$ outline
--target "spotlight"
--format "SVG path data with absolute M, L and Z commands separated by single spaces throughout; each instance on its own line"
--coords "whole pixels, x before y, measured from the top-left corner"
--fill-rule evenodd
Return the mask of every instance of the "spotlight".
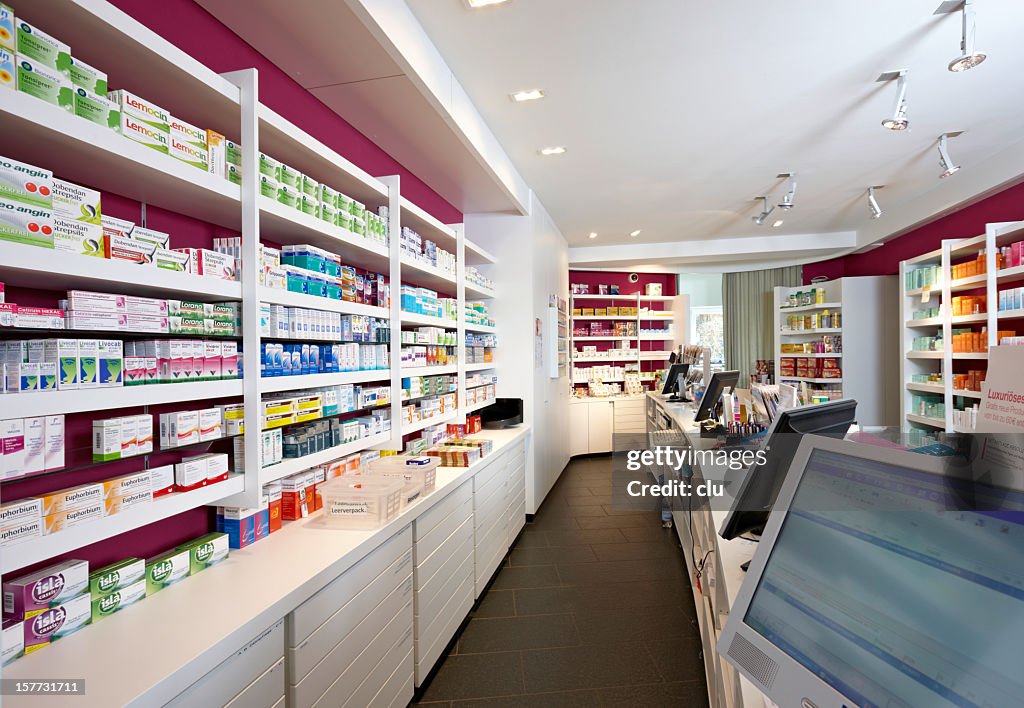
M 641 231 L 640 229 L 632 231 L 629 235 L 632 237 L 636 237 L 640 235 Z
M 568 150 L 563 146 L 554 146 L 552 147 L 546 147 L 539 150 L 540 154 L 543 156 L 549 156 L 565 154 Z
M 875 190 L 878 189 L 884 188 L 884 185 L 879 185 L 877 186 L 872 186 L 868 188 L 868 203 L 869 209 L 873 218 L 876 219 L 880 218 L 883 212 L 878 203 L 875 196 Z
M 787 178 L 789 181 L 789 190 L 784 196 L 782 201 L 778 205 L 779 208 L 787 211 L 793 208 L 796 190 L 796 186 L 795 173 L 782 173 L 777 175 L 778 178 Z
M 940 159 L 940 165 L 944 171 L 939 178 L 945 178 L 950 176 L 960 170 L 960 166 L 953 163 L 948 151 L 948 138 L 959 136 L 963 131 L 952 132 L 944 133 L 939 137 L 938 148 Z
M 784 223 L 785 222 L 781 219 L 775 221 L 772 225 L 773 228 L 777 228 L 781 227 Z
M 975 42 L 976 26 L 974 4 L 974 0 L 948 0 L 941 4 L 934 14 L 949 14 L 960 10 L 962 17 L 961 55 L 949 63 L 948 70 L 957 74 L 978 66 L 987 59 L 987 54 L 975 51 Z
M 774 207 L 768 207 L 768 196 L 762 196 L 755 199 L 762 201 L 762 210 L 759 215 L 752 217 L 752 221 L 759 226 L 764 224 L 769 215 L 774 211 Z
M 882 126 L 893 131 L 901 131 L 909 128 L 909 122 L 906 116 L 907 112 L 906 89 L 908 70 L 904 69 L 896 71 L 886 72 L 878 77 L 877 82 L 897 81 L 897 91 L 894 106 L 891 114 L 882 121 Z
M 592 239 L 596 239 L 598 234 L 596 232 L 592 232 L 589 234 L 589 238 Z

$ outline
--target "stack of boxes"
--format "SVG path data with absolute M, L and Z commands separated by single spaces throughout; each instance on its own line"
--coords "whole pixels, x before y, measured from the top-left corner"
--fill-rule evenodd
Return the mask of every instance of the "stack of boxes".
M 420 399 L 413 403 L 402 407 L 401 425 L 409 425 L 454 413 L 457 409 L 457 394 L 451 393 Z
M 486 304 L 482 302 L 467 302 L 465 308 L 466 324 L 479 326 L 494 327 L 496 322 L 489 317 L 488 308 Z
M 401 308 L 403 312 L 441 318 L 454 321 L 457 316 L 457 300 L 452 298 L 441 298 L 436 291 L 426 288 L 420 288 L 413 286 L 401 285 Z
M 89 567 L 85 560 L 69 560 L 3 583 L 3 644 L 4 664 L 22 655 L 37 651 L 91 623 L 91 600 L 89 592 Z
M 403 401 L 428 396 L 447 394 L 457 390 L 457 377 L 445 375 L 438 376 L 421 376 L 403 377 L 401 380 Z
M 16 418 L 0 420 L 0 480 L 6 480 L 65 468 L 65 420 L 63 415 L 46 416 L 26 418 Z M 0 517 L 0 535 L 6 525 L 5 520 Z
M 385 344 L 331 344 L 263 342 L 261 350 L 261 377 L 291 376 L 356 371 L 388 370 L 389 350 Z
M 417 232 L 408 227 L 403 227 L 401 235 L 401 253 L 413 260 L 452 274 L 456 273 L 456 260 L 455 255 L 439 247 L 432 241 L 423 239 Z

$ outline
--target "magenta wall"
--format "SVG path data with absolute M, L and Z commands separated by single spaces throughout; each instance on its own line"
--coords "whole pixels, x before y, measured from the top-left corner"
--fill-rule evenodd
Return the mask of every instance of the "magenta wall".
M 1023 220 L 1024 216 L 1024 183 L 1009 188 L 907 233 L 888 242 L 883 246 L 861 254 L 856 254 L 803 266 L 804 283 L 808 285 L 813 277 L 823 276 L 833 279 L 842 277 L 897 274 L 901 261 L 940 247 L 943 239 L 968 238 L 984 233 L 986 223 Z

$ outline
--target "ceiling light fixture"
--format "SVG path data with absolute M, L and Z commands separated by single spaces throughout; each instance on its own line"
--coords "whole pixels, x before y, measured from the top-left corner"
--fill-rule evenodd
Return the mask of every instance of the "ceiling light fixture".
M 509 0 L 467 0 L 469 7 L 475 9 L 501 4 Z
M 875 190 L 884 188 L 884 185 L 876 185 L 868 188 L 868 205 L 873 219 L 877 219 L 881 217 L 883 212 L 879 205 L 875 196 Z
M 977 66 L 984 62 L 988 56 L 984 53 L 975 51 L 975 42 L 976 26 L 974 4 L 974 0 L 948 0 L 941 4 L 934 14 L 950 14 L 959 10 L 962 16 L 961 55 L 948 64 L 949 71 L 956 73 L 961 73 Z
M 629 235 L 632 237 L 636 237 L 640 235 L 641 231 L 640 229 L 632 231 Z
M 598 234 L 596 232 L 592 232 L 589 234 L 589 238 L 592 239 L 596 239 Z
M 568 150 L 563 146 L 554 146 L 552 147 L 547 147 L 543 148 L 539 151 L 542 156 L 549 156 L 565 154 Z
M 796 190 L 797 187 L 795 177 L 795 173 L 781 173 L 776 176 L 781 179 L 789 179 L 789 190 L 784 196 L 782 201 L 778 205 L 779 208 L 787 211 L 793 208 Z
M 954 164 L 948 152 L 948 138 L 956 137 L 962 134 L 963 131 L 956 131 L 944 133 L 939 137 L 938 148 L 940 159 L 940 165 L 944 171 L 939 178 L 945 178 L 951 176 L 961 169 L 959 165 Z
M 523 90 L 512 93 L 511 97 L 513 101 L 519 103 L 532 101 L 541 99 L 545 97 L 545 92 L 541 89 L 531 89 L 529 90 Z
M 772 225 L 773 228 L 777 228 L 781 227 L 784 223 L 784 220 L 780 219 L 775 221 Z
M 885 72 L 878 77 L 877 82 L 884 82 L 897 81 L 897 93 L 892 113 L 882 121 L 882 126 L 892 131 L 901 131 L 909 128 L 909 122 L 906 116 L 907 112 L 906 89 L 908 69 L 904 69 L 896 71 Z
M 756 200 L 762 200 L 762 210 L 759 215 L 752 217 L 752 221 L 759 226 L 764 224 L 767 218 L 774 210 L 774 206 L 769 207 L 768 202 L 768 196 L 762 196 L 755 199 Z

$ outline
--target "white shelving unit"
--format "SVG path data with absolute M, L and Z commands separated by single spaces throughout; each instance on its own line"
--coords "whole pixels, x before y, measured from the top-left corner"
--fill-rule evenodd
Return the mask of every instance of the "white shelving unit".
M 792 287 L 776 287 L 774 292 L 775 364 L 776 380 L 802 389 L 806 386 L 809 396 L 815 391 L 827 391 L 830 398 L 852 398 L 858 400 L 857 417 L 861 425 L 891 425 L 896 417 L 896 400 L 886 379 L 896 367 L 895 355 L 896 321 L 891 305 L 896 293 L 895 277 L 890 276 L 845 278 L 812 285 Z M 840 370 L 839 376 L 833 378 L 782 374 L 784 360 L 808 359 L 813 363 L 829 358 L 836 359 Z M 789 317 L 811 318 L 827 314 L 840 316 L 840 326 L 814 326 L 814 320 L 804 329 L 789 326 Z M 827 342 L 841 351 L 782 352 L 784 345 L 808 345 Z M 824 298 L 816 296 L 812 303 L 786 307 L 790 295 L 823 289 Z
M 585 369 L 594 364 L 605 364 L 625 367 L 627 372 L 643 370 L 641 362 L 650 361 L 667 362 L 670 351 L 676 343 L 683 343 L 682 335 L 677 336 L 686 326 L 678 306 L 685 301 L 684 296 L 653 296 L 636 293 L 627 295 L 587 294 L 570 294 L 570 332 L 571 378 L 573 386 L 587 384 L 588 378 Z M 636 336 L 577 336 L 573 334 L 577 323 L 589 323 L 590 321 L 631 322 L 636 324 Z M 629 342 L 635 354 L 623 354 L 611 349 L 609 354 L 598 357 L 578 355 L 577 344 L 585 345 L 599 342 Z M 638 311 L 636 316 L 600 315 L 576 315 L 571 313 L 578 309 L 594 307 L 595 302 L 606 306 L 621 307 L 635 307 Z M 666 342 L 670 345 L 665 352 L 642 351 L 639 342 Z M 641 334 L 643 328 L 650 328 L 653 322 L 664 322 L 665 334 Z M 602 378 L 602 382 L 611 383 L 623 382 L 625 378 Z M 665 304 L 665 309 L 655 310 L 650 307 L 654 303 Z
M 986 224 L 985 233 L 970 238 L 944 240 L 940 248 L 903 261 L 900 265 L 901 370 L 901 420 L 905 431 L 922 430 L 929 433 L 971 432 L 962 426 L 954 425 L 954 410 L 974 406 L 981 397 L 980 390 L 954 389 L 954 374 L 966 369 L 987 369 L 988 349 L 998 345 L 998 331 L 1008 329 L 1024 332 L 1016 320 L 1024 319 L 1024 310 L 998 311 L 999 292 L 1006 288 L 1024 286 L 1024 267 L 1018 266 L 999 269 L 996 255 L 1000 248 L 1024 239 L 1024 221 Z M 985 352 L 952 352 L 953 333 L 957 328 L 984 332 Z M 953 297 L 972 293 L 986 296 L 985 313 L 953 315 Z M 952 278 L 953 266 L 975 259 L 980 251 L 985 251 L 985 273 L 956 279 Z M 937 267 L 938 278 L 931 286 L 906 289 L 908 272 L 927 267 Z M 943 417 L 921 415 L 920 406 L 914 407 L 915 395 L 929 395 L 942 402 Z M 939 337 L 944 344 L 940 349 L 928 351 L 913 350 L 913 341 L 919 337 Z M 940 315 L 926 318 L 913 318 L 915 311 L 938 306 Z M 936 380 L 932 383 L 914 382 L 913 377 L 927 375 Z

